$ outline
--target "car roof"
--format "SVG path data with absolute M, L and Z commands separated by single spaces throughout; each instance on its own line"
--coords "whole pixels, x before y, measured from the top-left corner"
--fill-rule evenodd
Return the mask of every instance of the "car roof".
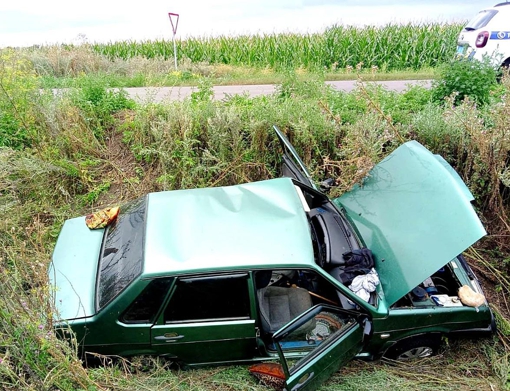
M 499 3 L 493 6 L 493 8 L 506 6 L 510 6 L 510 2 L 502 2 L 500 3 Z
M 308 221 L 302 204 L 292 180 L 287 177 L 233 186 L 160 192 L 148 194 L 147 217 L 144 247 L 144 263 L 143 276 L 158 276 L 176 274 L 190 274 L 201 271 L 221 271 L 237 269 L 252 269 L 268 267 L 309 267 L 315 265 Z

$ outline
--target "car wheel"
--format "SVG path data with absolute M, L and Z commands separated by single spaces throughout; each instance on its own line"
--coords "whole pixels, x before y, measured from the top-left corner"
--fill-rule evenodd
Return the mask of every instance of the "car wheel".
M 502 64 L 499 69 L 496 77 L 499 84 L 502 81 L 503 77 L 506 73 L 507 76 L 510 69 L 510 58 L 507 58 Z
M 387 351 L 384 356 L 394 360 L 404 361 L 424 358 L 432 356 L 436 354 L 440 345 L 440 336 L 423 336 L 401 341 L 399 342 Z

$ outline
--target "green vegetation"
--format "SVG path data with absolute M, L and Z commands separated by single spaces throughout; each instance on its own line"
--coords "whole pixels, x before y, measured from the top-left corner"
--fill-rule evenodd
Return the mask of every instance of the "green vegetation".
M 361 27 L 336 25 L 328 28 L 323 33 L 309 34 L 268 34 L 252 36 L 188 38 L 177 42 L 179 60 L 188 59 L 193 63 L 222 64 L 279 69 L 293 69 L 304 68 L 309 70 L 342 69 L 359 66 L 368 68 L 377 67 L 385 71 L 408 69 L 416 70 L 427 67 L 434 67 L 449 60 L 453 55 L 458 34 L 463 26 L 459 24 L 424 23 L 402 25 L 390 24 L 380 27 L 373 26 Z M 120 42 L 93 45 L 94 50 L 112 59 L 120 58 L 127 59 L 139 56 L 145 58 L 173 58 L 173 47 L 171 41 L 148 41 L 144 42 Z
M 434 82 L 434 100 L 441 101 L 445 97 L 454 94 L 454 103 L 458 104 L 468 97 L 472 99 L 478 104 L 486 104 L 490 102 L 490 95 L 497 83 L 498 75 L 498 71 L 492 66 L 489 58 L 485 58 L 484 61 L 474 61 L 465 58 L 455 59 L 441 66 L 439 72 L 440 78 Z
M 297 72 L 302 80 L 310 80 L 318 75 L 328 80 L 355 79 L 358 73 L 371 80 L 406 79 L 430 79 L 435 77 L 435 67 L 449 62 L 455 51 L 457 36 L 463 25 L 459 23 L 423 23 L 403 25 L 391 24 L 380 27 L 331 26 L 322 33 L 308 34 L 269 34 L 252 36 L 188 38 L 177 42 L 179 70 L 174 69 L 173 46 L 171 41 L 160 40 L 140 42 L 130 41 L 113 42 L 105 44 L 57 45 L 34 47 L 21 50 L 26 60 L 32 64 L 42 86 L 49 88 L 76 87 L 84 85 L 91 79 L 111 87 L 196 85 L 203 76 L 211 79 L 216 84 L 257 84 L 282 83 L 287 72 Z
M 222 186 L 276 176 L 280 152 L 271 128 L 276 123 L 290 138 L 317 180 L 332 176 L 338 181 L 333 196 L 347 190 L 364 176 L 372 166 L 406 140 L 415 139 L 453 164 L 475 196 L 475 205 L 490 234 L 466 255 L 484 284 L 500 328 L 499 338 L 472 343 L 449 341 L 441 356 L 410 364 L 354 362 L 330 379 L 323 390 L 377 390 L 395 387 L 406 390 L 480 389 L 501 390 L 510 388 L 510 310 L 508 306 L 510 259 L 510 184 L 508 119 L 510 115 L 510 80 L 505 79 L 478 105 L 476 95 L 463 101 L 417 86 L 401 95 L 360 82 L 353 93 L 336 92 L 324 86 L 322 74 L 302 78 L 300 71 L 286 71 L 275 95 L 252 98 L 237 95 L 218 102 L 211 99 L 212 79 L 195 76 L 200 89 L 184 102 L 135 104 L 122 91 L 110 91 L 111 81 L 96 71 L 115 64 L 125 66 L 129 63 L 111 61 L 83 47 L 76 52 L 54 47 L 44 50 L 60 52 L 44 59 L 41 51 L 0 51 L 0 258 L 0 388 L 8 390 L 90 390 L 187 389 L 265 390 L 241 367 L 180 371 L 159 360 L 136 358 L 130 363 L 123 361 L 101 367 L 85 369 L 76 355 L 76 344 L 58 341 L 52 333 L 53 318 L 46 272 L 55 240 L 64 220 L 107 206 L 124 202 L 151 191 L 208 186 Z M 45 69 L 50 73 L 59 70 L 59 77 L 72 77 L 81 87 L 53 93 L 38 90 Z M 148 69 L 158 63 L 144 62 Z

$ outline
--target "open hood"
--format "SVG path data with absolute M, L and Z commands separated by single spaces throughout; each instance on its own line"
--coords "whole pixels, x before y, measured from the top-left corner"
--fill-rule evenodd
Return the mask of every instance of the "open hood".
M 366 245 L 374 254 L 376 266 L 388 304 L 392 305 L 426 279 L 486 234 L 484 229 L 471 204 L 473 197 L 469 190 L 460 177 L 442 157 L 433 154 L 415 140 L 402 145 L 372 169 L 370 173 L 361 186 L 356 185 L 351 191 L 334 200 L 336 204 L 345 208 L 346 212 L 356 226 Z

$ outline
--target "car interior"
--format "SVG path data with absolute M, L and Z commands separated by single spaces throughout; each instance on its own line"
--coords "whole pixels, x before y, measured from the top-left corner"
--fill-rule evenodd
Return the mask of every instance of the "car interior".
M 309 309 L 318 304 L 325 304 L 342 308 L 341 296 L 347 303 L 347 299 L 342 295 L 326 280 L 312 271 L 291 269 L 287 270 L 263 270 L 254 272 L 261 329 L 261 337 L 268 351 L 274 351 L 275 347 L 271 336 L 279 329 Z M 351 320 L 341 319 L 338 315 L 321 313 L 322 315 L 314 317 L 302 325 L 289 336 L 282 344 L 282 348 L 287 350 L 298 349 L 312 349 L 316 344 L 318 334 L 322 340 L 345 324 L 349 324 Z

